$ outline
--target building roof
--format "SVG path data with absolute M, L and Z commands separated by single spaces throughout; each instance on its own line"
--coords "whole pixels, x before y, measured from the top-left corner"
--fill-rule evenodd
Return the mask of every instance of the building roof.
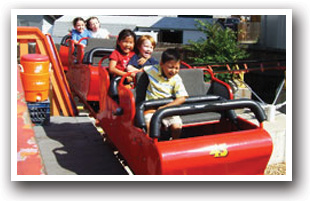
M 127 28 L 134 30 L 135 29 L 144 28 L 154 30 L 166 29 L 177 30 L 197 30 L 195 24 L 197 24 L 195 18 L 181 17 L 176 17 L 154 16 L 105 16 L 97 16 L 101 24 L 101 27 L 105 28 L 113 35 L 117 35 L 122 29 Z M 55 27 L 54 25 L 53 35 L 62 36 L 66 34 L 68 30 L 72 28 L 72 23 L 73 19 L 78 16 L 63 16 L 55 21 Z M 209 18 L 197 18 L 200 19 L 210 21 L 210 22 L 215 19 Z M 79 16 L 86 20 L 89 16 Z
M 191 18 L 177 17 L 179 18 L 173 17 L 164 17 L 158 21 L 151 26 L 152 28 L 163 29 L 183 30 L 197 30 L 196 23 L 197 25 L 196 19 L 200 19 L 201 18 Z M 201 19 L 202 20 L 211 22 L 214 20 L 211 18 L 203 18 L 205 19 Z

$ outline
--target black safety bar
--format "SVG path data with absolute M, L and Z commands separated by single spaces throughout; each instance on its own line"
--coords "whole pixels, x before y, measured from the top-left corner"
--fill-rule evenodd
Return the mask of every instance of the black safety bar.
M 206 112 L 223 111 L 228 110 L 232 111 L 234 109 L 249 108 L 254 114 L 256 118 L 260 123 L 267 119 L 264 111 L 260 105 L 255 101 L 247 99 L 236 99 L 234 100 L 224 100 L 208 102 L 204 102 L 192 104 L 184 104 L 177 106 L 166 107 L 155 112 L 151 120 L 150 125 L 150 137 L 155 138 L 159 138 L 161 133 L 160 130 L 162 119 L 169 116 L 176 115 L 181 115 L 201 113 Z
M 60 43 L 60 45 L 68 47 L 69 45 L 67 42 L 67 40 L 72 38 L 72 36 L 70 35 L 65 35 L 62 39 Z
M 93 57 L 97 54 L 98 54 L 103 57 L 104 56 L 108 56 L 112 53 L 114 49 L 110 49 L 106 48 L 96 47 L 85 53 L 85 55 L 83 59 L 83 63 L 88 64 L 92 64 L 93 62 Z
M 109 95 L 114 101 L 119 102 L 118 92 L 118 88 L 117 88 L 122 77 L 121 76 L 117 76 L 110 74 L 110 84 L 108 92 Z
M 136 116 L 135 118 L 136 122 L 136 126 L 140 128 L 146 129 L 146 124 L 144 116 L 144 111 L 154 107 L 155 108 L 165 105 L 173 101 L 174 99 L 172 98 L 168 98 L 170 99 L 161 99 L 144 101 L 140 102 L 136 107 Z M 211 95 L 208 95 L 204 96 L 193 96 L 186 98 L 185 103 L 196 103 L 210 101 L 223 100 L 223 98 L 219 96 Z

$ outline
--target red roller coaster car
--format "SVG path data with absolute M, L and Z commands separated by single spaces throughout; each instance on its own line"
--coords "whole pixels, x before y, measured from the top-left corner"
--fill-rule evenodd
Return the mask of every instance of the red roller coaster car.
M 113 46 L 117 43 L 113 40 L 100 39 L 90 38 L 82 38 L 79 42 L 83 40 L 88 40 L 88 43 L 86 47 L 79 44 L 75 45 L 71 39 L 67 39 L 68 47 L 62 46 L 62 50 L 67 49 L 68 53 L 63 55 L 62 60 L 68 65 L 68 69 L 66 75 L 69 81 L 70 86 L 75 93 L 82 101 L 86 105 L 93 115 L 99 108 L 99 67 L 97 66 L 106 65 L 108 61 L 107 59 L 111 53 L 114 49 Z M 65 60 L 65 55 L 67 57 Z M 109 48 L 102 48 L 107 47 Z
M 62 39 L 60 43 L 59 54 L 60 59 L 62 63 L 64 71 L 67 72 L 68 70 L 68 61 L 69 45 L 69 41 L 71 38 L 71 34 L 67 34 L 69 35 L 65 35 Z
M 260 105 L 251 100 L 232 100 L 231 88 L 226 84 L 216 79 L 210 71 L 212 79 L 210 83 L 205 83 L 203 77 L 203 69 L 195 69 L 181 70 L 179 73 L 190 96 L 183 105 L 158 110 L 154 115 L 151 121 L 150 134 L 147 136 L 143 113 L 149 107 L 159 106 L 167 103 L 173 99 L 145 101 L 144 97 L 148 79 L 145 73 L 137 73 L 135 89 L 128 89 L 123 83 L 125 76 L 119 81 L 115 80 L 110 82 L 109 74 L 106 68 L 99 68 L 100 74 L 100 110 L 96 117 L 100 121 L 99 125 L 103 128 L 108 138 L 119 151 L 135 174 L 150 175 L 162 174 L 167 175 L 181 175 L 185 174 L 196 175 L 248 175 L 263 174 L 272 152 L 272 144 L 271 137 L 263 128 L 262 122 L 266 119 L 265 114 Z M 180 114 L 184 124 L 181 139 L 169 140 L 169 132 L 161 130 L 161 120 L 165 117 Z M 256 125 L 236 115 L 233 109 L 250 108 L 260 124 Z
M 233 95 L 230 86 L 215 78 L 212 72 L 206 68 L 194 68 L 182 69 L 179 73 L 190 96 L 187 99 L 185 103 L 179 106 L 162 109 L 157 111 L 152 118 L 149 135 L 146 132 L 146 127 L 143 112 L 150 107 L 157 107 L 167 103 L 173 99 L 165 99 L 153 101 L 145 101 L 145 93 L 148 79 L 145 73 L 137 73 L 134 89 L 129 89 L 123 84 L 125 77 L 110 80 L 106 59 L 114 48 L 107 48 L 77 45 L 76 48 L 69 39 L 68 60 L 68 69 L 67 76 L 72 89 L 88 107 L 93 115 L 99 122 L 109 140 L 119 151 L 134 174 L 151 175 L 181 175 L 185 174 L 196 175 L 250 175 L 263 174 L 271 155 L 273 147 L 271 137 L 263 128 L 263 122 L 266 118 L 264 111 L 255 101 L 245 99 L 233 100 Z M 170 140 L 170 133 L 161 129 L 161 121 L 165 116 L 180 115 L 183 121 L 182 135 L 180 139 Z M 236 115 L 234 109 L 249 108 L 255 115 L 259 124 L 252 123 Z M 204 73 L 210 73 L 211 80 L 208 84 L 204 80 Z M 94 107 L 99 103 L 99 108 Z

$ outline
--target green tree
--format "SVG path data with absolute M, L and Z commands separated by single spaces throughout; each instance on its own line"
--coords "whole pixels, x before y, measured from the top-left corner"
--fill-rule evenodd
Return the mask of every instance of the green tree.
M 213 23 L 205 22 L 201 20 L 195 20 L 199 23 L 196 25 L 197 29 L 204 33 L 206 35 L 206 39 L 201 38 L 196 42 L 190 40 L 189 45 L 185 46 L 185 49 L 193 53 L 194 56 L 189 56 L 187 59 L 191 62 L 198 64 L 221 63 L 232 63 L 238 61 L 238 60 L 247 58 L 249 55 L 245 49 L 237 41 L 237 36 L 235 32 L 229 28 L 225 28 L 223 29 L 221 25 L 217 23 Z M 222 75 L 218 75 L 219 79 L 226 81 L 226 79 L 230 79 L 229 75 Z

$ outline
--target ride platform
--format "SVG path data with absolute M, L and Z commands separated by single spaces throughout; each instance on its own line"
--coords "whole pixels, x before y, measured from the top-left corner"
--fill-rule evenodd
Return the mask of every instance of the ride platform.
M 69 117 L 57 116 L 51 116 L 49 125 L 38 126 L 34 126 L 35 137 L 38 144 L 45 169 L 47 175 L 124 175 L 128 174 L 115 155 L 110 145 L 104 142 L 103 138 L 94 125 L 93 119 L 86 116 Z

